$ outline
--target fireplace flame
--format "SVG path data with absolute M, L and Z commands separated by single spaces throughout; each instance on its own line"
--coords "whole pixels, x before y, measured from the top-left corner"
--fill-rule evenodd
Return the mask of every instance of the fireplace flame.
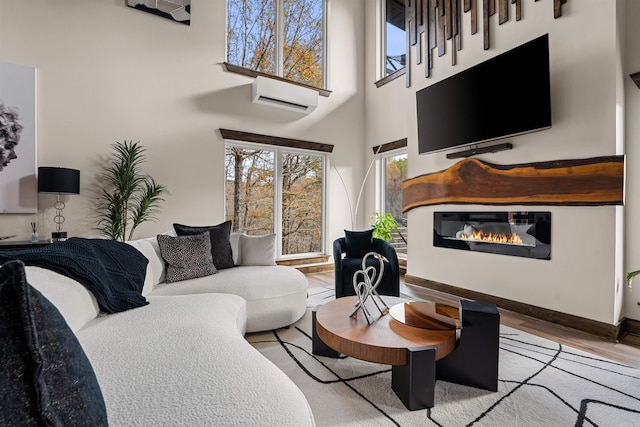
M 505 244 L 522 245 L 523 243 L 522 239 L 518 234 L 514 232 L 510 235 L 506 234 L 496 233 L 487 233 L 481 230 L 478 230 L 471 233 L 462 234 L 462 240 L 482 242 L 498 243 Z

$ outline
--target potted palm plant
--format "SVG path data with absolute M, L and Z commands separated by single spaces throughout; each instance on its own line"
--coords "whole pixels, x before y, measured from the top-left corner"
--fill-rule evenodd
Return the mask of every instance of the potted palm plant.
M 165 187 L 157 182 L 150 176 L 142 172 L 141 165 L 146 159 L 144 153 L 146 149 L 138 142 L 128 141 L 117 142 L 111 146 L 115 151 L 109 163 L 105 165 L 102 176 L 105 184 L 100 195 L 97 208 L 98 212 L 98 230 L 108 239 L 123 241 L 132 239 L 135 229 L 143 222 L 154 219 L 159 210 L 160 204 L 164 201 L 163 194 L 167 191 Z

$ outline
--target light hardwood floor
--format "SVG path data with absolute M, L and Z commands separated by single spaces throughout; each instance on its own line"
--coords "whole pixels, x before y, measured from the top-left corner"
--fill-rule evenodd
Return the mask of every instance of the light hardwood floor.
M 612 342 L 596 336 L 569 328 L 540 320 L 524 315 L 500 309 L 502 324 L 519 330 L 539 336 L 564 345 L 578 349 L 631 366 L 640 368 L 640 346 L 633 346 L 617 342 Z M 457 306 L 460 298 L 452 295 L 412 285 L 405 284 L 402 280 L 400 289 L 403 294 L 422 299 Z M 328 272 L 312 273 L 306 274 L 310 287 L 334 286 L 333 270 Z

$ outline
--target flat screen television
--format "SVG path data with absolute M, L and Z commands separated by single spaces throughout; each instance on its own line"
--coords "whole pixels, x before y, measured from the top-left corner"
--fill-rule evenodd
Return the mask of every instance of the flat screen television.
M 422 154 L 494 140 L 545 129 L 551 128 L 551 107 L 548 33 L 533 40 L 459 73 L 416 92 L 419 154 Z

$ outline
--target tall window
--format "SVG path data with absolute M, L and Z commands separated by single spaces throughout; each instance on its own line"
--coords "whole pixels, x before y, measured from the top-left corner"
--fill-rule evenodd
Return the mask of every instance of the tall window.
M 380 189 L 381 213 L 391 213 L 394 217 L 397 223 L 400 233 L 396 232 L 392 233 L 392 241 L 399 256 L 406 256 L 407 252 L 408 230 L 406 213 L 402 213 L 402 183 L 407 177 L 408 156 L 405 149 L 385 153 L 379 156 L 379 168 L 381 188 Z
M 383 77 L 387 76 L 405 67 L 406 61 L 406 47 L 405 16 L 405 0 L 384 0 L 385 8 L 385 14 L 383 46 L 384 51 L 383 54 Z
M 225 202 L 226 218 L 233 220 L 233 230 L 255 235 L 276 232 L 279 241 L 278 256 L 288 256 L 323 252 L 324 196 L 324 181 L 325 155 L 301 151 L 244 144 L 226 143 L 226 198 Z
M 232 64 L 252 70 L 274 75 L 316 87 L 324 88 L 324 0 L 228 0 L 227 23 L 227 61 Z

